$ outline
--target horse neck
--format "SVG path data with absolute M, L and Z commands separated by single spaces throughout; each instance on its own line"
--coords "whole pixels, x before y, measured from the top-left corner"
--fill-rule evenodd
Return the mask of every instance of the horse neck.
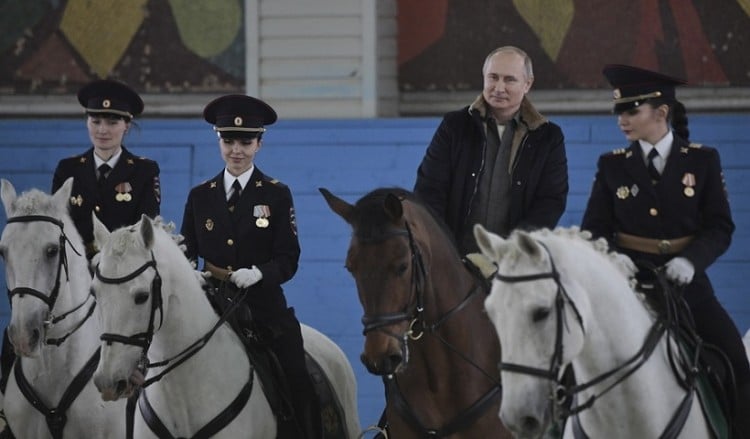
M 581 283 L 590 292 L 589 297 L 588 315 L 584 316 L 586 339 L 581 353 L 573 360 L 574 368 L 583 381 L 587 380 L 613 369 L 629 360 L 642 348 L 654 321 L 644 304 L 630 287 L 628 280 L 621 276 L 613 276 L 611 272 L 600 270 L 587 270 L 591 277 Z M 648 370 L 653 366 L 653 361 L 647 368 Z
M 149 354 L 169 356 L 180 352 L 200 338 L 207 334 L 218 320 L 217 316 L 207 298 L 205 292 L 199 284 L 189 266 L 185 269 L 170 267 L 166 270 L 163 265 L 159 264 L 159 268 L 162 279 L 162 291 L 164 316 L 161 327 L 155 332 Z M 154 324 L 158 327 L 160 320 L 160 315 L 157 310 Z

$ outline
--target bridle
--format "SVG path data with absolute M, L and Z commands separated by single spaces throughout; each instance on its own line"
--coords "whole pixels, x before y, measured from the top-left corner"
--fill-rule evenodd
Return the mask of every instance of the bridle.
M 393 237 L 405 236 L 408 240 L 411 257 L 412 272 L 410 286 L 411 292 L 403 312 L 385 313 L 376 315 L 366 314 L 362 317 L 363 335 L 376 330 L 398 339 L 404 355 L 404 362 L 408 362 L 408 350 L 407 339 L 418 340 L 426 333 L 435 337 L 448 349 L 487 377 L 492 384 L 489 390 L 476 401 L 438 429 L 426 427 L 402 395 L 394 373 L 383 378 L 387 389 L 387 397 L 394 405 L 395 409 L 411 427 L 429 437 L 445 437 L 456 433 L 469 426 L 487 410 L 502 393 L 502 388 L 498 380 L 490 375 L 472 360 L 441 336 L 439 329 L 447 320 L 465 308 L 482 291 L 485 284 L 481 282 L 470 290 L 460 303 L 446 312 L 433 323 L 427 322 L 425 318 L 425 288 L 427 272 L 420 248 L 410 228 L 408 221 L 404 220 L 404 228 L 391 228 L 378 237 L 365 240 L 359 239 L 360 243 L 371 243 L 380 242 Z M 386 328 L 404 321 L 409 321 L 409 329 L 400 337 Z
M 158 381 L 171 371 L 189 359 L 205 346 L 216 331 L 244 300 L 247 290 L 245 289 L 206 334 L 172 357 L 158 362 L 148 362 L 148 352 L 156 331 L 161 328 L 164 316 L 163 312 L 162 281 L 153 252 L 151 251 L 151 259 L 129 274 L 118 278 L 110 278 L 102 275 L 97 264 L 94 275 L 104 284 L 121 284 L 133 280 L 151 267 L 155 272 L 150 291 L 152 302 L 147 331 L 128 336 L 111 333 L 103 333 L 100 338 L 110 346 L 113 342 L 142 347 L 141 359 L 139 365 L 140 369 L 164 367 L 159 373 L 152 376 L 140 385 L 140 391 L 129 398 L 126 408 L 126 439 L 132 439 L 133 433 L 135 404 L 138 405 L 144 420 L 149 428 L 160 437 L 172 437 L 170 431 L 159 418 L 147 398 L 145 388 Z M 220 431 L 233 420 L 247 403 L 253 390 L 254 368 L 251 361 L 248 381 L 241 389 L 237 397 L 224 410 L 201 429 L 194 437 L 210 437 Z M 155 324 L 157 309 L 160 316 L 158 329 Z
M 550 272 L 516 276 L 509 276 L 496 273 L 495 278 L 504 283 L 514 283 L 529 282 L 547 279 L 552 279 L 557 287 L 555 303 L 555 310 L 557 318 L 556 326 L 555 347 L 549 369 L 541 369 L 513 363 L 501 362 L 498 365 L 499 370 L 542 378 L 552 381 L 556 386 L 550 398 L 554 415 L 561 419 L 577 414 L 593 406 L 595 401 L 631 375 L 643 365 L 654 351 L 662 337 L 669 329 L 667 324 L 661 319 L 656 319 L 638 352 L 622 364 L 582 384 L 567 384 L 562 381 L 561 371 L 564 345 L 563 341 L 564 307 L 566 303 L 570 305 L 584 334 L 585 329 L 581 315 L 575 304 L 566 291 L 549 250 L 544 243 L 536 241 L 547 253 L 550 263 Z M 688 392 L 665 430 L 666 437 L 677 437 L 686 419 L 686 410 L 689 411 L 693 392 Z M 582 391 L 613 377 L 619 375 L 614 381 L 599 393 L 592 395 L 583 403 L 570 408 L 563 407 L 563 403 L 569 398 L 574 398 Z M 575 437 L 586 437 L 576 415 L 574 425 Z
M 61 278 L 64 270 L 66 280 L 70 281 L 68 261 L 66 250 L 66 242 L 78 256 L 82 256 L 64 232 L 64 223 L 56 218 L 44 215 L 25 215 L 8 218 L 7 224 L 15 223 L 47 222 L 55 225 L 60 229 L 59 244 L 59 253 L 55 283 L 50 293 L 46 294 L 33 288 L 27 287 L 17 287 L 7 291 L 10 300 L 15 296 L 23 297 L 29 295 L 42 301 L 48 306 L 49 317 L 44 321 L 45 327 L 56 324 L 80 309 L 88 302 L 90 297 L 95 299 L 83 319 L 75 325 L 68 333 L 61 337 L 52 339 L 45 339 L 45 344 L 59 346 L 82 326 L 93 313 L 96 305 L 96 299 L 90 291 L 85 300 L 71 309 L 57 316 L 52 313 L 57 301 L 61 284 Z

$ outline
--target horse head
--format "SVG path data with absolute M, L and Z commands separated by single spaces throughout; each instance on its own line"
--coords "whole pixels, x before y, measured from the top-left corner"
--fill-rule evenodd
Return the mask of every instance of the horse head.
M 142 384 L 145 364 L 145 356 L 154 335 L 163 321 L 163 311 L 161 289 L 161 279 L 154 257 L 155 229 L 150 219 L 144 215 L 139 222 L 132 226 L 127 226 L 110 233 L 96 216 L 92 215 L 94 226 L 94 234 L 97 247 L 101 249 L 92 286 L 101 308 L 100 313 L 103 326 L 101 360 L 94 376 L 94 383 L 101 393 L 104 400 L 114 400 L 131 395 L 138 385 Z
M 0 184 L 0 193 L 8 220 L 0 241 L 0 252 L 6 264 L 6 279 L 11 305 L 11 320 L 7 330 L 17 356 L 36 356 L 43 344 L 60 344 L 81 325 L 81 321 L 70 323 L 74 318 L 65 318 L 88 305 L 93 310 L 93 300 L 89 300 L 89 287 L 91 279 L 83 251 L 83 243 L 68 213 L 68 206 L 74 180 L 70 177 L 52 196 L 34 189 L 17 196 L 14 186 L 4 178 Z
M 481 252 L 494 261 L 498 268 L 490 293 L 485 302 L 485 308 L 496 329 L 502 348 L 502 359 L 499 365 L 503 387 L 503 403 L 499 414 L 503 423 L 519 437 L 540 437 L 553 420 L 558 383 L 562 378 L 563 368 L 583 349 L 585 320 L 589 308 L 587 298 L 580 293 L 581 287 L 569 273 L 569 266 L 577 264 L 586 267 L 586 253 L 581 253 L 582 246 L 576 247 L 572 242 L 560 242 L 553 233 L 547 230 L 531 233 L 516 231 L 506 240 L 477 224 L 473 231 Z M 569 246 L 570 261 L 561 260 L 560 246 Z
M 363 322 L 365 339 L 364 351 L 361 355 L 362 362 L 371 373 L 379 375 L 393 374 L 408 363 L 409 353 L 409 338 L 415 336 L 414 325 L 419 323 L 420 313 L 424 312 L 425 267 L 429 264 L 428 242 L 423 225 L 416 220 L 419 208 L 408 200 L 406 191 L 394 188 L 373 191 L 352 205 L 323 189 L 321 191 L 331 209 L 345 220 L 354 229 L 346 259 L 346 267 L 355 280 L 359 298 L 364 310 Z

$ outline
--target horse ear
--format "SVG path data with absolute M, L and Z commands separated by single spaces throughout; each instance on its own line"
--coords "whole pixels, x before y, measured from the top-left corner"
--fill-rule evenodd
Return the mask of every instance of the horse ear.
M 540 259 L 542 255 L 542 249 L 538 242 L 527 232 L 520 231 L 515 234 L 518 244 L 521 250 L 532 258 Z
M 391 193 L 388 193 L 384 201 L 384 209 L 387 215 L 393 220 L 397 220 L 401 218 L 403 214 L 403 208 L 401 199 L 397 196 Z
M 501 248 L 502 245 L 505 241 L 499 236 L 485 229 L 481 224 L 476 223 L 473 230 L 476 242 L 479 249 L 484 255 L 494 261 L 499 261 L 502 253 Z
M 319 190 L 324 197 L 331 210 L 338 215 L 344 219 L 347 223 L 351 224 L 354 210 L 354 206 L 348 203 L 342 199 L 335 196 L 331 192 L 324 188 L 319 188 Z
M 17 197 L 16 191 L 14 187 L 10 181 L 3 178 L 0 181 L 0 197 L 4 205 L 6 216 L 8 219 L 11 215 L 11 207 L 13 203 Z
M 92 210 L 91 216 L 92 215 L 94 241 L 96 248 L 100 249 L 103 248 L 104 243 L 109 239 L 110 233 L 106 226 L 99 219 Z
M 152 249 L 154 244 L 154 228 L 152 223 L 149 217 L 143 214 L 140 221 L 140 230 L 142 238 L 147 249 Z
M 71 196 L 74 177 L 69 177 L 60 187 L 53 195 L 53 200 L 55 204 L 66 210 Z

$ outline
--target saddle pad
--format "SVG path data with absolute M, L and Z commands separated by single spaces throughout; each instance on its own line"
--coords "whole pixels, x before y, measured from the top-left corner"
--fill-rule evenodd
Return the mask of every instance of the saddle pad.
M 306 352 L 305 356 L 307 369 L 320 402 L 322 424 L 325 439 L 347 439 L 346 431 L 345 414 L 340 402 L 337 398 L 329 377 L 325 373 L 315 359 Z

